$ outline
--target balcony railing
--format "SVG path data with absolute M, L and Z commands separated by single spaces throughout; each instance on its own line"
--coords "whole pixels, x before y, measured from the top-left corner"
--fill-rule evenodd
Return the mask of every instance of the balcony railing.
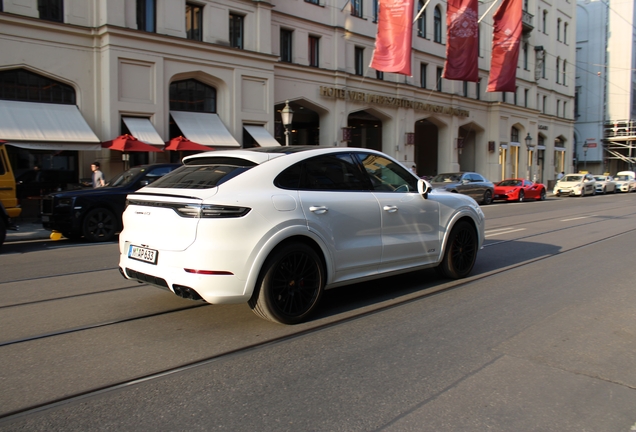
M 526 11 L 524 9 L 522 16 L 522 22 L 523 32 L 526 33 L 530 32 L 534 29 L 533 24 L 533 20 L 534 16 Z

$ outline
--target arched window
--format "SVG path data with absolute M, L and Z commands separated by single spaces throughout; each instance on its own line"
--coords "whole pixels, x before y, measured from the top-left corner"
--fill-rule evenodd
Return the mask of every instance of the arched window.
M 14 69 L 0 72 L 0 99 L 19 101 L 48 103 L 76 105 L 76 97 L 75 90 L 70 86 L 24 69 Z
M 189 79 L 181 81 L 177 81 L 170 84 L 169 92 L 170 98 L 170 110 L 179 111 L 216 113 L 216 89 L 208 85 L 202 83 L 194 79 Z
M 417 31 L 418 36 L 422 37 L 426 37 L 426 10 L 425 12 L 424 10 L 418 19 L 417 24 Z M 421 0 L 419 0 L 418 3 L 418 10 L 416 11 L 416 15 L 423 7 L 425 3 Z
M 438 6 L 436 6 L 434 12 L 434 42 L 441 43 L 442 41 L 442 15 L 440 10 Z
M 519 130 L 515 127 L 513 126 L 511 129 L 511 142 L 518 143 L 519 141 Z

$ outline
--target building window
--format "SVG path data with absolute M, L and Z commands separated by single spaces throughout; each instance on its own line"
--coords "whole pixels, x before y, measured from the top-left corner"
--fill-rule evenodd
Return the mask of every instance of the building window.
M 351 0 L 351 15 L 355 16 L 356 17 L 362 17 L 362 0 Z
M 478 100 L 480 99 L 481 85 L 481 79 L 479 79 L 476 84 L 476 99 Z
M 194 79 L 187 79 L 189 80 L 178 81 L 171 83 L 169 89 L 169 94 L 170 100 L 169 104 L 170 110 L 175 111 L 201 112 L 210 113 L 216 113 L 216 89 L 201 82 Z
M 468 83 L 467 81 L 463 81 L 463 95 L 464 97 L 468 97 Z
M 38 4 L 39 18 L 45 20 L 57 22 L 63 22 L 63 0 L 38 0 Z
M 512 127 L 511 130 L 511 142 L 515 143 L 519 143 L 519 131 L 516 127 Z
M 305 2 L 317 5 L 319 5 L 319 0 L 305 0 Z
M 501 101 L 505 103 L 506 101 L 506 92 L 501 92 Z
M 427 76 L 426 78 L 427 72 L 427 64 L 421 62 L 420 67 L 420 84 L 421 88 L 427 88 Z
M 355 47 L 355 74 L 361 76 L 363 75 L 364 55 L 364 48 L 359 47 Z
M 0 99 L 18 101 L 76 105 L 76 97 L 75 90 L 70 86 L 23 69 L 13 69 L 0 72 Z
M 243 49 L 244 18 L 242 15 L 230 14 L 229 17 L 229 32 L 230 46 L 236 48 Z
M 560 41 L 561 25 L 561 20 L 559 17 L 557 20 L 557 30 L 556 28 L 557 34 L 557 41 Z
M 379 0 L 373 0 L 373 22 L 376 23 L 378 22 L 379 16 Z
M 546 79 L 546 54 L 544 53 L 543 59 L 541 62 L 541 70 L 542 78 Z
M 557 100 L 556 109 L 556 116 L 559 117 L 560 115 L 560 107 L 561 101 L 559 100 Z
M 439 67 L 437 67 L 436 74 L 436 90 L 440 92 L 442 91 L 442 80 L 443 68 Z
M 186 37 L 191 40 L 202 41 L 202 6 L 186 3 Z
M 377 71 L 376 69 L 376 78 L 380 80 L 383 80 L 384 78 L 384 72 L 380 71 Z
M 568 118 L 567 113 L 567 103 L 565 100 L 563 103 L 563 116 L 564 118 Z
M 528 43 L 524 43 L 523 46 L 523 66 L 524 70 L 529 70 L 528 67 Z
M 426 36 L 426 13 L 424 10 L 417 21 L 417 36 L 425 38 Z M 424 1 L 420 0 L 418 2 L 418 13 L 424 6 Z
M 513 101 L 514 105 L 517 105 L 518 103 L 518 87 L 516 87 L 513 96 Z
M 434 42 L 441 43 L 442 41 L 442 23 L 441 12 L 439 8 L 440 7 L 435 7 L 434 12 Z
M 528 89 L 524 89 L 524 107 L 528 108 L 528 103 L 529 91 Z
M 567 45 L 567 37 L 568 23 L 564 23 L 563 36 L 563 43 Z
M 543 96 L 542 105 L 542 113 L 545 114 L 546 114 L 547 102 L 547 96 Z
M 309 36 L 308 40 L 309 46 L 309 66 L 315 67 L 319 67 L 320 53 L 320 38 L 315 36 Z
M 560 59 L 561 58 L 557 57 L 556 62 L 556 82 L 558 85 L 559 81 L 560 71 L 561 70 Z
M 542 19 L 542 23 L 543 33 L 546 34 L 547 34 L 547 17 L 548 13 L 547 10 L 544 10 L 543 12 Z
M 280 29 L 280 53 L 281 61 L 291 63 L 292 61 L 292 37 L 293 31 L 285 29 Z
M 564 59 L 562 66 L 562 84 L 565 85 L 566 85 L 566 60 Z M 557 72 L 558 74 L 558 71 Z
M 156 32 L 156 9 L 155 0 L 137 0 L 136 6 L 137 20 L 137 29 L 149 32 Z
M 580 116 L 579 105 L 579 101 L 581 90 L 581 86 L 577 86 L 576 89 L 575 93 L 574 106 L 574 113 L 575 119 L 579 117 Z

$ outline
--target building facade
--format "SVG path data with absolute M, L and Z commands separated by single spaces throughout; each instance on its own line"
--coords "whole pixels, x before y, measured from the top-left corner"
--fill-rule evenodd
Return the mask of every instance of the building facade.
M 633 170 L 636 166 L 636 99 L 634 93 L 636 89 L 636 31 L 634 27 L 636 9 L 633 1 L 619 0 L 608 2 L 597 0 L 584 0 L 577 3 L 577 63 L 575 125 L 576 156 L 578 169 L 598 173 L 606 172 L 613 174 L 622 170 Z
M 431 0 L 413 27 L 412 76 L 384 73 L 369 68 L 377 29 L 379 0 L 225 0 L 192 2 L 179 0 L 3 0 L 0 21 L 0 84 L 0 111 L 14 115 L 13 123 L 0 121 L 0 138 L 17 145 L 13 158 L 21 169 L 42 162 L 77 168 L 79 177 L 86 177 L 90 162 L 99 159 L 108 178 L 120 171 L 125 158 L 132 164 L 165 160 L 176 157 L 165 152 L 128 154 L 100 148 L 99 143 L 127 133 L 156 146 L 180 135 L 213 148 L 267 145 L 274 139 L 286 143 L 280 112 L 287 102 L 294 113 L 290 133 L 290 145 L 355 146 L 382 150 L 423 175 L 459 170 L 480 172 L 494 182 L 506 177 L 523 177 L 548 183 L 558 172 L 573 170 L 574 57 L 575 4 L 562 0 L 557 5 L 540 0 L 527 0 L 524 5 L 524 24 L 515 93 L 487 93 L 494 8 L 488 12 L 488 4 L 480 5 L 479 83 L 451 81 L 442 78 L 446 48 L 446 2 Z M 43 118 L 59 119 L 51 129 L 42 124 Z M 61 105 L 75 108 L 77 113 L 63 115 Z M 60 126 L 61 119 L 72 117 L 70 125 Z M 415 1 L 417 11 L 425 3 Z

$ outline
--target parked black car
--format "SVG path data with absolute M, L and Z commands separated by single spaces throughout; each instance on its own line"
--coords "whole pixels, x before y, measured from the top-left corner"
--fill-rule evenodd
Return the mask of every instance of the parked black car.
M 68 170 L 52 170 L 44 169 L 42 170 L 29 170 L 22 173 L 16 177 L 17 193 L 18 199 L 23 199 L 29 197 L 39 197 L 57 191 L 80 188 L 77 179 L 77 172 Z
M 451 192 L 460 193 L 471 196 L 479 203 L 486 205 L 491 204 L 494 193 L 494 184 L 486 179 L 480 174 L 472 172 L 456 172 L 452 173 L 445 173 L 437 175 L 431 180 L 431 184 L 434 189 L 443 189 Z
M 45 229 L 57 231 L 69 239 L 78 239 L 83 236 L 88 242 L 110 241 L 116 234 L 122 230 L 122 215 L 125 208 L 126 195 L 143 187 L 182 165 L 166 163 L 140 166 L 132 168 L 109 181 L 106 187 L 66 191 L 49 194 L 42 199 L 42 222 Z

